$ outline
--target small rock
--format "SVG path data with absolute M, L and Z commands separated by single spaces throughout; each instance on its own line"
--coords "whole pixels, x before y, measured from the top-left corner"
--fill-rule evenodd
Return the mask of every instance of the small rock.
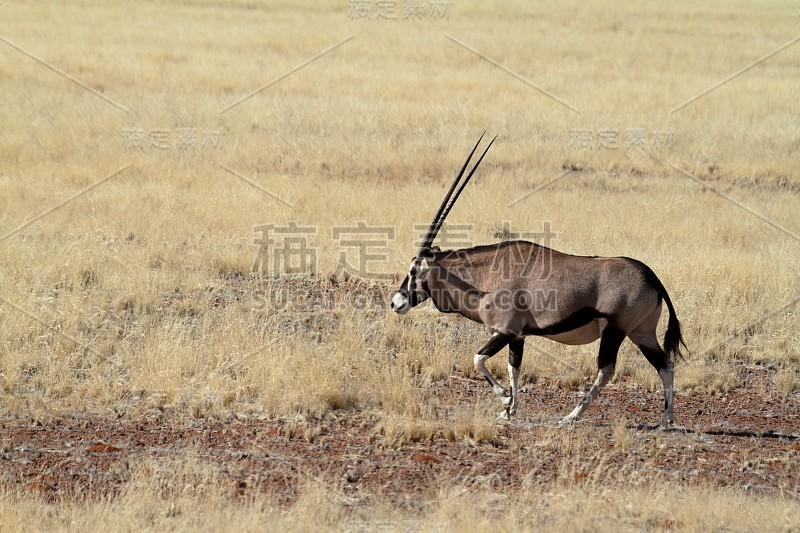
M 421 462 L 432 463 L 441 463 L 441 460 L 437 458 L 430 455 L 417 453 L 417 454 L 412 455 L 411 459 L 415 461 Z
M 348 483 L 352 483 L 358 480 L 360 476 L 357 469 L 353 467 L 349 468 L 345 475 L 345 479 Z
M 88 452 L 101 453 L 112 453 L 121 452 L 122 449 L 111 445 L 97 442 L 90 445 L 87 449 Z

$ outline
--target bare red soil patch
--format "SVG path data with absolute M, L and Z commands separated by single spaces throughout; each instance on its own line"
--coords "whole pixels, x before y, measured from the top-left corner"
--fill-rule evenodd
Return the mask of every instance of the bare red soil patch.
M 642 482 L 665 480 L 698 486 L 734 487 L 752 493 L 798 497 L 800 491 L 800 402 L 797 394 L 784 398 L 769 394 L 772 370 L 740 367 L 743 387 L 726 395 L 678 393 L 675 407 L 680 427 L 665 432 L 654 427 L 660 417 L 661 395 L 623 384 L 610 385 L 575 428 L 560 428 L 554 423 L 572 407 L 578 396 L 574 391 L 535 385 L 522 394 L 520 413 L 513 422 L 496 424 L 496 435 L 488 445 L 464 439 L 449 440 L 441 430 L 430 440 L 387 446 L 379 433 L 380 422 L 368 413 L 355 410 L 334 411 L 320 419 L 266 420 L 241 420 L 231 415 L 229 420 L 194 419 L 157 412 L 144 412 L 139 418 L 86 416 L 64 417 L 35 422 L 14 416 L 0 419 L 3 438 L 0 477 L 6 487 L 38 492 L 48 499 L 113 496 L 130 480 L 131 470 L 138 462 L 194 455 L 219 467 L 234 496 L 263 490 L 288 503 L 294 499 L 299 480 L 322 475 L 356 505 L 378 492 L 399 502 L 434 491 L 442 480 L 501 491 L 521 486 L 527 478 L 544 481 L 571 478 L 576 484 L 616 475 Z M 432 393 L 465 408 L 489 393 L 483 383 L 456 374 L 433 387 Z

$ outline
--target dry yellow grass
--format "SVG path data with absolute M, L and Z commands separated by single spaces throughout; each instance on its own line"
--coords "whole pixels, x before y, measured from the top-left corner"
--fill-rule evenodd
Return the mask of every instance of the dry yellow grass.
M 800 344 L 797 326 L 800 138 L 797 67 L 800 44 L 790 46 L 683 108 L 678 107 L 797 36 L 798 10 L 792 3 L 618 4 L 612 2 L 489 6 L 454 1 L 447 20 L 401 20 L 392 21 L 351 19 L 346 1 L 319 4 L 225 2 L 190 4 L 3 3 L 0 7 L 0 264 L 0 410 L 14 414 L 134 412 L 157 405 L 204 417 L 239 413 L 284 417 L 354 407 L 373 411 L 384 420 L 385 440 L 423 439 L 438 429 L 458 438 L 493 438 L 483 413 L 471 425 L 432 404 L 428 388 L 456 369 L 471 377 L 471 353 L 482 343 L 484 332 L 426 309 L 404 318 L 356 308 L 344 293 L 327 308 L 262 305 L 262 277 L 253 275 L 255 226 L 295 222 L 316 228 L 307 243 L 317 252 L 317 276 L 324 287 L 343 250 L 332 229 L 363 222 L 395 230 L 374 269 L 383 274 L 403 273 L 413 249 L 414 225 L 427 223 L 451 176 L 482 130 L 501 135 L 448 222 L 469 225 L 470 242 L 491 243 L 507 222 L 516 231 L 541 231 L 547 222 L 557 234 L 552 246 L 576 254 L 634 256 L 652 266 L 670 291 L 693 354 L 677 376 L 678 388 L 727 390 L 738 385 L 729 362 L 771 362 L 784 368 L 775 385 L 784 395 L 796 391 Z M 62 513 L 21 495 L 3 495 L 1 516 L 40 516 L 42 528 L 73 529 L 108 521 L 129 529 L 193 527 L 187 515 L 141 515 L 136 510 L 148 507 L 131 493 L 115 503 L 73 505 Z M 654 496 L 636 488 L 620 497 L 602 491 L 569 493 L 589 507 L 579 516 L 560 516 L 562 489 L 539 488 L 518 497 L 519 511 L 498 516 L 511 528 L 535 510 L 577 530 L 595 524 L 596 516 L 630 516 L 630 529 L 658 527 L 659 511 L 633 517 L 621 502 Z M 584 382 L 593 372 L 595 346 L 567 347 L 534 339 L 523 366 L 527 379 L 550 375 L 569 387 Z M 745 500 L 735 494 L 701 494 L 728 509 L 756 509 L 743 520 L 796 516 L 772 510 L 786 503 Z M 243 530 L 257 526 L 254 516 L 276 518 L 268 502 L 230 510 L 222 497 L 209 510 L 221 528 L 235 512 Z M 699 494 L 684 491 L 672 498 L 675 523 L 699 530 L 714 522 L 692 507 Z M 655 391 L 656 376 L 631 345 L 624 346 L 621 370 Z M 444 495 L 431 509 L 430 521 L 447 525 L 465 500 Z M 340 47 L 226 111 L 245 96 L 351 35 Z M 471 47 L 580 111 L 573 111 L 452 40 Z M 624 148 L 628 130 L 646 131 L 644 150 Z M 197 146 L 183 151 L 177 143 L 185 128 L 193 128 Z M 602 131 L 618 132 L 618 148 L 597 147 Z M 593 150 L 579 148 L 573 139 L 579 130 L 590 130 Z M 102 95 L 107 101 L 42 64 L 52 65 Z M 142 130 L 143 147 L 130 149 L 130 130 Z M 340 509 L 332 504 L 330 529 L 344 525 Z M 488 517 L 476 506 L 465 522 L 480 523 Z M 653 142 L 655 131 L 671 133 L 668 147 Z M 169 137 L 165 149 L 154 146 L 164 131 Z M 504 361 L 493 361 L 493 371 L 504 374 Z M 572 172 L 539 190 L 566 169 Z
M 188 451 L 185 458 L 132 465 L 131 480 L 116 499 L 104 501 L 77 501 L 49 504 L 37 497 L 0 490 L 0 515 L 9 531 L 86 531 L 102 527 L 120 531 L 181 531 L 201 529 L 205 531 L 261 531 L 265 529 L 285 531 L 372 531 L 377 530 L 500 531 L 631 531 L 654 530 L 706 531 L 720 528 L 721 524 L 735 531 L 791 531 L 800 521 L 800 505 L 794 500 L 764 499 L 725 490 L 708 490 L 668 484 L 658 488 L 647 488 L 628 481 L 624 489 L 614 475 L 601 467 L 585 476 L 566 471 L 558 482 L 544 485 L 532 478 L 523 489 L 513 494 L 502 494 L 489 490 L 475 492 L 474 487 L 482 482 L 477 477 L 457 483 L 443 479 L 439 491 L 424 502 L 418 502 L 419 511 L 412 514 L 398 509 L 378 494 L 353 511 L 351 501 L 324 477 L 307 475 L 299 485 L 297 501 L 287 509 L 268 494 L 238 502 L 232 496 L 233 489 L 222 482 L 218 467 L 196 461 Z

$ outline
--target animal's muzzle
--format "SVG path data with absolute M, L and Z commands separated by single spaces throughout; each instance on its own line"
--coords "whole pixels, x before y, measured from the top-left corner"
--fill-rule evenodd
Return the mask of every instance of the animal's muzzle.
M 410 310 L 411 306 L 408 295 L 407 291 L 398 291 L 393 295 L 391 302 L 391 310 L 399 314 L 404 314 Z

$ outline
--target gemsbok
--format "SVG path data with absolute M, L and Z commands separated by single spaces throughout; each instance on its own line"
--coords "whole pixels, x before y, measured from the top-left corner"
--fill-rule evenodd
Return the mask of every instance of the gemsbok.
M 408 274 L 391 300 L 391 309 L 402 315 L 430 298 L 439 312 L 456 313 L 488 327 L 491 338 L 474 356 L 474 367 L 487 381 L 504 406 L 501 416 L 509 419 L 517 410 L 518 380 L 525 338 L 534 335 L 571 345 L 588 344 L 600 338 L 596 380 L 579 403 L 560 423 L 572 422 L 582 415 L 614 374 L 618 350 L 627 336 L 657 370 L 663 384 L 665 403 L 660 425 L 668 429 L 674 421 L 673 400 L 674 365 L 684 343 L 678 318 L 666 289 L 652 270 L 642 262 L 626 257 L 599 257 L 570 255 L 527 241 L 510 241 L 458 250 L 442 250 L 432 244 L 452 207 L 493 143 L 493 139 L 464 180 L 464 173 L 481 140 L 481 136 L 454 181 L 438 210 L 410 266 Z M 484 363 L 507 345 L 509 349 L 508 370 L 511 390 L 505 389 Z M 663 348 L 659 345 L 656 331 L 664 301 L 669 313 Z

